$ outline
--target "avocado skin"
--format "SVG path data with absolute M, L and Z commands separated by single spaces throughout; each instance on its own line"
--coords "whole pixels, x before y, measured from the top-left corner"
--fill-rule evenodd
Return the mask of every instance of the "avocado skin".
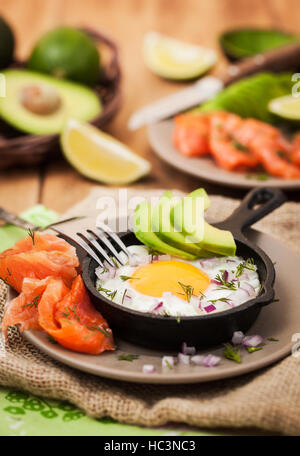
M 4 19 L 3 17 L 0 17 L 0 70 L 8 66 L 12 62 L 13 58 L 14 51 L 15 45 L 15 40 L 14 35 L 12 29 L 9 25 Z
M 210 252 L 206 252 L 194 243 L 188 242 L 186 238 L 186 235 L 181 232 L 176 232 L 172 223 L 170 215 L 170 211 L 164 210 L 164 206 L 170 209 L 170 205 L 168 199 L 171 200 L 173 196 L 171 191 L 166 191 L 162 196 L 158 204 L 154 209 L 152 217 L 152 225 L 159 238 L 168 244 L 186 252 L 190 252 L 198 257 L 205 257 L 210 256 Z M 168 231 L 163 231 L 162 229 L 165 223 L 170 230 Z
M 45 34 L 36 44 L 27 62 L 27 67 L 31 70 L 71 80 L 88 85 L 94 85 L 99 81 L 100 75 L 100 55 L 95 45 L 88 35 L 77 29 L 70 27 L 59 27 Z
M 182 258 L 193 260 L 197 257 L 190 253 L 182 251 L 172 246 L 167 244 L 157 236 L 155 232 L 151 231 L 143 231 L 138 227 L 144 224 L 144 226 L 151 226 L 150 216 L 153 211 L 149 202 L 142 202 L 136 209 L 134 215 L 134 232 L 136 237 L 144 244 L 160 252 Z

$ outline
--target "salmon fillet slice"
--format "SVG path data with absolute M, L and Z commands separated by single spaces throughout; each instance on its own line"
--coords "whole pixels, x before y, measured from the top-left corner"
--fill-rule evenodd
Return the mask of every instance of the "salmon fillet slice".
M 71 289 L 66 295 L 61 284 L 58 290 L 56 280 L 50 281 L 39 303 L 38 310 L 40 326 L 49 334 L 61 345 L 69 349 L 79 352 L 93 354 L 99 354 L 106 350 L 115 350 L 112 333 L 106 321 L 99 312 L 94 309 L 86 290 L 82 279 L 79 274 L 74 281 Z
M 35 232 L 32 238 L 29 235 L 16 243 L 14 247 L 5 251 L 0 254 L 0 277 L 8 284 L 20 293 L 22 290 L 22 286 L 24 278 L 30 278 L 43 279 L 50 276 L 61 277 L 69 288 L 77 274 L 76 268 L 80 265 L 77 257 L 75 248 L 64 240 L 54 235 L 46 233 Z

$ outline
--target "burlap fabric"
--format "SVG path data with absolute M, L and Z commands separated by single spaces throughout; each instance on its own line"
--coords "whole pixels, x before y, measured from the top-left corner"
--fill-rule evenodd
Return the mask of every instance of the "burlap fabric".
M 9 342 L 5 345 L 2 339 L 0 343 L 0 385 L 23 389 L 40 396 L 68 400 L 95 417 L 109 416 L 121 422 L 149 426 L 158 426 L 170 422 L 186 423 L 190 425 L 204 427 L 231 427 L 235 428 L 252 427 L 294 435 L 300 435 L 300 359 L 290 356 L 270 367 L 238 378 L 222 380 L 204 384 L 173 386 L 157 386 L 132 384 L 105 379 L 79 372 L 52 360 L 23 339 L 16 328 L 10 331 Z M 278 238 L 300 253 L 300 206 L 295 203 L 287 203 L 257 224 L 257 228 Z M 213 204 L 208 213 L 210 218 L 221 219 L 230 214 L 237 205 L 238 201 L 220 197 L 212 197 Z M 67 213 L 95 214 L 95 199 L 104 194 L 117 195 L 117 191 L 97 188 L 85 200 Z M 1 283 L 0 288 L 0 302 L 2 313 L 7 288 Z M 150 197 L 153 193 L 143 191 L 143 196 Z M 134 195 L 131 190 L 129 197 Z

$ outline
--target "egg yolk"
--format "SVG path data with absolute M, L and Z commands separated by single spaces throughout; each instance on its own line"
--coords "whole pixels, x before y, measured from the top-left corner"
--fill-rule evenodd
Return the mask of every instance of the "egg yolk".
M 189 300 L 189 292 L 185 292 L 189 289 L 191 294 L 198 296 L 206 290 L 210 283 L 209 277 L 195 266 L 185 262 L 170 260 L 151 263 L 137 268 L 131 276 L 130 285 L 137 291 L 142 294 L 155 297 L 162 297 L 164 292 L 170 292 L 180 298 L 185 300 Z

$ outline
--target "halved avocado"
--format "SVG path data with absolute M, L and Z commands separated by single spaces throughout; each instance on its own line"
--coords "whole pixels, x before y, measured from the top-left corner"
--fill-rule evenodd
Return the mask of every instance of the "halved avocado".
M 0 115 L 5 121 L 21 131 L 28 133 L 42 135 L 60 133 L 69 116 L 81 121 L 89 121 L 93 119 L 100 113 L 102 108 L 101 103 L 98 97 L 93 91 L 86 87 L 79 84 L 24 70 L 8 70 L 3 72 L 6 82 L 6 97 L 0 99 Z
M 147 246 L 152 248 L 157 251 L 163 253 L 178 257 L 192 260 L 196 258 L 192 253 L 185 252 L 170 245 L 161 240 L 151 228 L 152 226 L 151 216 L 153 212 L 153 210 L 149 202 L 144 201 L 137 207 L 134 213 L 134 234 L 141 242 Z
M 172 201 L 173 196 L 171 191 L 166 191 L 162 196 L 153 211 L 152 218 L 152 226 L 157 236 L 166 243 L 170 245 L 183 251 L 192 253 L 198 257 L 206 257 L 211 255 L 207 252 L 202 249 L 190 240 L 186 235 L 181 232 L 175 230 L 171 220 L 170 215 L 172 205 L 177 203 Z

